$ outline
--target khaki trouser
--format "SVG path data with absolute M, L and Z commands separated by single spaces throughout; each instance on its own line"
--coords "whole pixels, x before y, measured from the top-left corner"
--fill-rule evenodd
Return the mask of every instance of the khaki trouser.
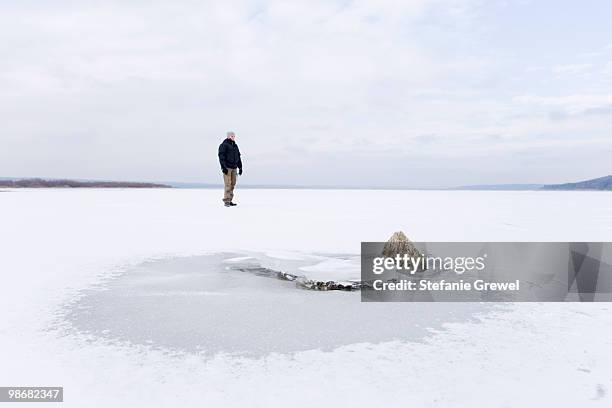
M 224 184 L 224 196 L 223 201 L 227 203 L 232 201 L 234 195 L 233 191 L 236 184 L 237 174 L 237 169 L 235 168 L 233 169 L 229 168 L 227 174 L 223 174 Z

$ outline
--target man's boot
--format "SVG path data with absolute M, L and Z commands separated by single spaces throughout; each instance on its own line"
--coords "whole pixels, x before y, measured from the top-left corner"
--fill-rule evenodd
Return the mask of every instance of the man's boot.
M 231 205 L 231 203 L 229 202 L 224 202 L 224 206 L 226 207 L 230 207 Z
M 237 204 L 232 202 L 230 202 L 229 205 L 232 206 L 237 206 Z

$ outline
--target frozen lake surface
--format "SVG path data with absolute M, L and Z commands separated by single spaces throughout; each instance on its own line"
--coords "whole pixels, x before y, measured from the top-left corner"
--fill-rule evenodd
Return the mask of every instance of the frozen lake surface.
M 2 282 L 0 289 L 0 384 L 65 386 L 65 407 L 278 406 L 278 400 L 297 406 L 442 406 L 446 407 L 567 406 L 609 405 L 612 388 L 612 315 L 609 304 L 546 303 L 506 304 L 502 309 L 474 304 L 360 303 L 358 293 L 300 291 L 287 282 L 225 268 L 244 262 L 257 262 L 268 268 L 302 272 L 314 279 L 348 279 L 359 273 L 355 261 L 362 241 L 384 241 L 400 229 L 415 241 L 611 241 L 612 235 L 612 193 L 600 192 L 237 190 L 238 208 L 224 208 L 217 190 L 25 190 L 4 190 L 0 196 L 0 237 Z

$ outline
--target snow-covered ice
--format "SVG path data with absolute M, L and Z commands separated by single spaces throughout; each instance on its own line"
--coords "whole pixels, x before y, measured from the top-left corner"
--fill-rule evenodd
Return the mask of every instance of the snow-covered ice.
M 255 260 L 267 267 L 296 271 L 318 278 L 351 276 L 359 270 L 355 258 L 361 241 L 384 241 L 393 231 L 404 230 L 413 241 L 609 241 L 612 231 L 612 194 L 603 192 L 533 192 L 238 190 L 238 208 L 223 208 L 218 190 L 99 190 L 7 190 L 0 195 L 2 284 L 0 288 L 0 385 L 62 385 L 65 389 L 65 406 L 360 406 L 379 404 L 389 406 L 579 406 L 609 403 L 612 386 L 612 315 L 609 304 L 385 304 L 360 303 L 357 293 L 318 293 L 297 290 L 289 283 L 232 270 L 232 266 Z

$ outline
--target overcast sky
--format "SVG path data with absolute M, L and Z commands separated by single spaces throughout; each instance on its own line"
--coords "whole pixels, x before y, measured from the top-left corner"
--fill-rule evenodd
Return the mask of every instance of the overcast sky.
M 216 152 L 227 130 L 235 130 L 245 165 L 242 183 L 407 186 L 443 186 L 492 183 L 554 183 L 612 174 L 612 4 L 608 1 L 523 0 L 305 1 L 226 1 L 0 2 L 0 177 L 62 177 L 95 179 L 222 182 Z

